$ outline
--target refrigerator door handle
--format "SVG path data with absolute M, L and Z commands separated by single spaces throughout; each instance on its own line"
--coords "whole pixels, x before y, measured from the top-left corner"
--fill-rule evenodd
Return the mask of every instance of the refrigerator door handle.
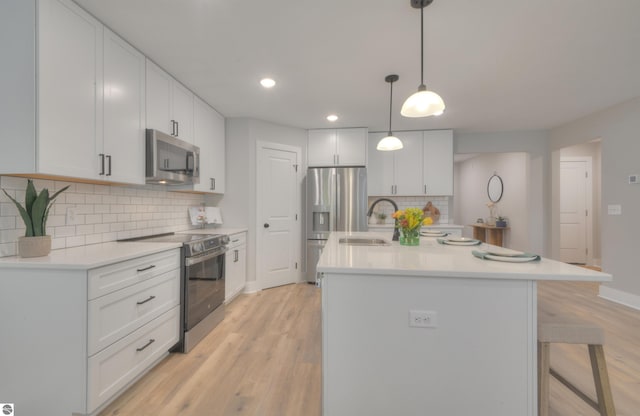
M 339 173 L 336 173 L 336 226 L 335 230 L 338 230 L 338 227 L 341 227 L 342 223 L 341 214 L 341 178 Z M 344 231 L 344 227 L 340 228 L 340 229 Z

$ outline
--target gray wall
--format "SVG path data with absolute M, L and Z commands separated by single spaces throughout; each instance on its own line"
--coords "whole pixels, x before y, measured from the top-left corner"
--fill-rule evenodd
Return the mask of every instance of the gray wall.
M 578 120 L 552 130 L 550 143 L 553 162 L 553 180 L 551 188 L 552 195 L 557 195 L 559 184 L 557 163 L 562 148 L 600 138 L 602 155 L 601 164 L 602 173 L 601 177 L 602 197 L 601 237 L 602 265 L 604 271 L 613 274 L 614 281 L 605 285 L 615 290 L 633 295 L 640 301 L 640 279 L 637 272 L 637 260 L 638 238 L 640 234 L 640 222 L 635 220 L 640 207 L 640 185 L 628 185 L 628 174 L 640 174 L 640 140 L 638 136 L 640 129 L 640 97 L 630 101 Z M 622 205 L 622 216 L 607 216 L 607 207 L 610 203 Z M 557 225 L 558 219 L 554 217 L 553 222 Z
M 306 130 L 274 124 L 254 119 L 244 118 L 226 118 L 226 173 L 225 194 L 219 201 L 218 205 L 222 210 L 225 227 L 247 227 L 247 290 L 252 291 L 260 288 L 256 286 L 256 218 L 257 214 L 256 169 L 256 145 L 257 141 L 269 142 L 300 147 L 302 151 L 302 157 L 301 170 L 306 171 L 307 134 Z M 302 235 L 300 253 L 304 252 Z M 301 224 L 304 224 L 304 215 L 301 219 Z
M 458 223 L 465 225 L 475 223 L 477 218 L 486 219 L 489 215 L 487 188 L 488 180 L 495 172 L 502 178 L 504 191 L 501 199 L 496 205 L 496 215 L 507 217 L 510 229 L 505 232 L 504 246 L 518 250 L 527 251 L 534 251 L 531 246 L 529 224 L 530 212 L 528 199 L 529 165 L 529 154 L 522 152 L 512 152 L 508 153 L 498 153 L 482 154 L 455 164 L 455 186 L 455 210 L 454 215 Z M 471 227 L 465 227 L 464 236 L 473 237 Z
M 528 250 L 548 256 L 550 244 L 550 223 L 545 219 L 550 217 L 550 206 L 548 202 L 548 194 L 545 190 L 550 182 L 550 160 L 548 147 L 549 133 L 545 131 L 484 132 L 476 133 L 454 131 L 454 154 L 466 154 L 471 153 L 478 154 L 516 152 L 524 152 L 528 154 L 529 162 L 529 173 L 526 186 L 526 197 L 529 209 L 529 213 L 526 227 L 529 231 L 528 242 Z M 457 203 L 454 198 L 454 211 Z M 455 217 L 455 222 L 460 221 Z

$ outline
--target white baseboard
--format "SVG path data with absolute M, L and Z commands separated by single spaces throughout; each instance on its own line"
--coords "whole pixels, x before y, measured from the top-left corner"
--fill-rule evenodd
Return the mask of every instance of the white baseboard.
M 258 292 L 262 290 L 262 288 L 259 284 L 258 281 L 247 281 L 245 284 L 243 293 L 249 294 Z
M 600 297 L 632 308 L 640 311 L 640 296 L 608 287 L 609 286 L 600 285 L 599 294 Z

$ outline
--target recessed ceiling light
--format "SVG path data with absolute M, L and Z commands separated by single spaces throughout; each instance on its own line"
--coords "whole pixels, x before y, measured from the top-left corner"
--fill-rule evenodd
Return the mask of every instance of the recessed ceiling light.
M 265 78 L 261 80 L 260 83 L 264 88 L 270 88 L 274 87 L 276 83 L 273 79 L 269 78 Z
M 337 115 L 333 114 L 329 115 L 326 118 L 328 121 L 333 122 L 337 121 L 339 117 Z

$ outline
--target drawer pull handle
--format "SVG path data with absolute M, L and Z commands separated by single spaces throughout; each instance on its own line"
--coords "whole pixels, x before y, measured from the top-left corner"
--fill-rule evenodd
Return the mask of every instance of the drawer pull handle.
M 148 298 L 142 301 L 139 301 L 138 300 L 137 305 L 141 305 L 146 303 L 156 298 L 153 295 Z
M 149 266 L 141 269 L 137 269 L 137 272 L 141 272 L 149 270 L 156 267 L 155 265 L 151 265 Z
M 149 339 L 149 341 L 143 346 L 136 349 L 137 352 L 141 352 L 142 351 L 148 347 L 153 343 L 155 342 L 155 339 Z
M 234 239 L 233 238 L 232 243 L 238 242 L 240 240 L 238 239 Z

